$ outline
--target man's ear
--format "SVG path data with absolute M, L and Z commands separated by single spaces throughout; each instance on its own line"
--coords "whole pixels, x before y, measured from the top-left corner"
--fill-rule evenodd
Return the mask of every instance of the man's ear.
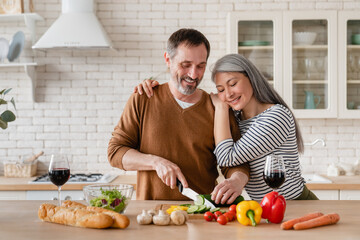
M 170 67 L 170 57 L 168 53 L 166 51 L 164 54 L 165 61 L 168 67 Z

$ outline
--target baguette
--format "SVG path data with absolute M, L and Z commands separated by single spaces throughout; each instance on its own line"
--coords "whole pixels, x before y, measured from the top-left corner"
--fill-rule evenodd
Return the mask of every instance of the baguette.
M 114 222 L 112 226 L 112 227 L 117 228 L 123 228 L 121 229 L 127 228 L 130 223 L 130 221 L 128 217 L 126 216 L 111 210 L 106 209 L 99 207 L 87 206 L 87 208 L 85 209 L 92 211 L 105 214 L 110 216 L 113 218 Z
M 90 211 L 101 213 L 111 216 L 114 221 L 113 225 L 110 227 L 117 228 L 123 228 L 121 229 L 128 227 L 130 221 L 127 216 L 120 214 L 114 211 L 109 210 L 99 207 L 88 206 L 84 205 L 84 204 L 69 200 L 67 200 L 62 203 L 63 208 L 64 207 L 77 208 L 85 208 Z
M 86 208 L 86 204 L 85 206 L 84 204 L 69 200 L 64 200 L 66 201 L 63 201 L 61 205 L 62 207 L 75 208 Z
M 102 213 L 94 212 L 89 211 L 84 208 L 73 208 L 59 207 L 52 204 L 42 204 L 39 209 L 38 214 L 39 219 L 43 221 L 51 222 L 60 224 L 73 226 L 77 227 L 96 228 L 108 228 L 112 226 L 114 221 L 110 216 Z

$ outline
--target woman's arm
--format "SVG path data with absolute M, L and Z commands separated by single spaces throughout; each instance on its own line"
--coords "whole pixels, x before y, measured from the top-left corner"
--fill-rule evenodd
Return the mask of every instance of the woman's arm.
M 211 93 L 210 95 L 213 103 L 215 107 L 214 126 L 214 131 L 215 145 L 217 145 L 222 141 L 226 139 L 232 139 L 231 131 L 230 131 L 229 110 L 229 105 L 221 101 L 216 94 Z

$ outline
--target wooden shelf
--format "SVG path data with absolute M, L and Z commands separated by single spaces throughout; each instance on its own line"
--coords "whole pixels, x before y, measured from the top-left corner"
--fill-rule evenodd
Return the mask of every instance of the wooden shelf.
M 360 49 L 360 45 L 347 45 L 347 49 Z
M 295 45 L 294 44 L 293 49 L 300 50 L 326 50 L 328 49 L 328 45 Z
M 268 51 L 273 50 L 273 46 L 271 45 L 267 45 L 269 46 L 239 46 L 238 49 L 240 51 L 245 51 L 260 50 L 266 50 Z
M 347 83 L 350 84 L 360 84 L 360 80 L 347 80 Z
M 35 95 L 36 83 L 36 73 L 35 68 L 38 64 L 34 62 L 29 62 L 31 63 L 8 63 L 0 64 L 0 68 L 17 67 L 24 67 L 25 72 L 30 80 L 31 81 L 32 93 L 32 98 L 35 103 L 36 101 Z
M 29 30 L 31 34 L 32 42 L 32 44 L 34 44 L 36 39 L 36 21 L 42 21 L 44 20 L 39 14 L 35 13 L 25 13 L 23 14 L 1 14 L 0 17 L 0 22 L 22 21 L 24 21 L 24 22 L 26 26 Z
M 293 83 L 296 84 L 328 84 L 328 82 L 324 80 L 293 80 Z

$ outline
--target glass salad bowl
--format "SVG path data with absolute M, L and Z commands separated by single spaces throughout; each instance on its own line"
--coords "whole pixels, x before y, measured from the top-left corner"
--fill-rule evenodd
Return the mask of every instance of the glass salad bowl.
M 134 189 L 132 185 L 124 184 L 98 184 L 94 185 L 88 185 L 83 187 L 83 191 L 87 204 L 91 206 L 102 207 L 102 208 L 115 211 L 119 213 L 124 213 L 132 197 L 133 191 Z

